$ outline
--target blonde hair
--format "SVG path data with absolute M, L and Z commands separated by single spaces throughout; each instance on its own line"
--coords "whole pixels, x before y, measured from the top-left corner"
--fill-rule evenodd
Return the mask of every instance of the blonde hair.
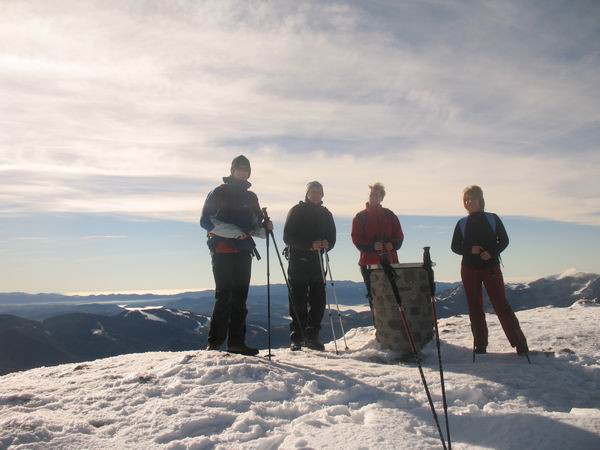
M 372 185 L 370 185 L 368 186 L 370 190 L 375 190 L 380 192 L 382 199 L 384 198 L 386 193 L 385 188 L 385 187 L 382 183 L 378 182 L 377 182 Z
M 484 210 L 485 208 L 485 202 L 482 189 L 480 186 L 476 185 L 468 185 L 463 191 L 463 202 L 466 196 L 468 196 L 480 200 L 481 209 Z

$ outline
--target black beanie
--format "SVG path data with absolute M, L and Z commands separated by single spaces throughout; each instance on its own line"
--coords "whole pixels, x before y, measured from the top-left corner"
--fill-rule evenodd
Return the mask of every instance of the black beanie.
M 306 189 L 305 200 L 308 200 L 308 193 L 311 188 L 319 188 L 323 194 L 324 192 L 323 187 L 321 183 L 317 181 L 312 181 L 308 183 L 307 182 Z
M 248 168 L 249 175 L 250 177 L 251 172 L 251 168 L 249 160 L 243 155 L 239 155 L 232 160 L 230 172 L 232 176 L 235 168 L 244 167 Z

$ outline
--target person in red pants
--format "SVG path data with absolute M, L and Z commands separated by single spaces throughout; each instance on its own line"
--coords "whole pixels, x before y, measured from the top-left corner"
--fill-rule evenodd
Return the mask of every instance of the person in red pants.
M 461 276 L 468 303 L 469 314 L 474 341 L 474 353 L 486 353 L 488 342 L 488 332 L 483 301 L 483 287 L 485 287 L 492 305 L 507 338 L 518 354 L 524 354 L 528 352 L 527 342 L 518 320 L 506 298 L 503 276 L 500 267 L 500 253 L 507 248 L 509 241 L 504 225 L 496 214 L 485 212 L 485 202 L 482 189 L 478 186 L 474 185 L 465 188 L 463 192 L 463 204 L 469 215 L 459 220 L 454 231 L 451 247 L 453 252 L 462 255 Z

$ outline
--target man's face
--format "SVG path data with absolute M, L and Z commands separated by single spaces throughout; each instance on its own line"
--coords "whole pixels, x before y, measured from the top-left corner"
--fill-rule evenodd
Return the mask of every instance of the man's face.
M 236 180 L 244 181 L 248 179 L 249 178 L 249 174 L 250 172 L 248 167 L 240 166 L 236 167 L 235 167 L 232 174 L 233 178 L 238 179 Z
M 308 190 L 307 195 L 307 199 L 312 203 L 316 204 L 320 204 L 321 201 L 324 195 L 322 190 L 318 187 L 312 187 Z

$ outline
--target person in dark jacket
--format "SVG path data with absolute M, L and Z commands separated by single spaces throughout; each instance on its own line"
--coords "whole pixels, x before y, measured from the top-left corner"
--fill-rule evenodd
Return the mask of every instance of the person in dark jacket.
M 463 204 L 469 215 L 458 222 L 454 231 L 451 247 L 453 252 L 462 255 L 461 276 L 467 300 L 472 332 L 474 337 L 474 353 L 486 353 L 488 342 L 488 332 L 483 302 L 483 285 L 487 291 L 491 304 L 512 347 L 516 347 L 518 354 L 525 354 L 528 350 L 527 342 L 518 320 L 506 298 L 503 276 L 500 266 L 500 254 L 508 247 L 509 239 L 503 223 L 496 214 L 485 212 L 485 202 L 482 190 L 479 186 L 473 185 L 463 189 Z
M 351 236 L 354 244 L 360 252 L 359 266 L 365 283 L 369 305 L 372 311 L 372 298 L 370 286 L 370 271 L 367 266 L 380 264 L 380 254 L 387 253 L 390 263 L 398 263 L 397 252 L 403 243 L 404 235 L 398 218 L 391 209 L 384 208 L 381 204 L 385 196 L 385 187 L 379 182 L 369 187 L 369 201 L 364 209 L 353 218 Z
M 334 248 L 336 240 L 336 229 L 332 215 L 327 208 L 322 205 L 322 199 L 324 194 L 322 185 L 318 181 L 308 182 L 305 200 L 300 202 L 289 211 L 284 228 L 284 241 L 287 245 L 289 256 L 288 276 L 291 289 L 291 295 L 290 314 L 292 318 L 291 328 L 291 343 L 290 347 L 293 351 L 300 350 L 303 343 L 309 348 L 317 350 L 324 350 L 324 345 L 320 340 L 319 333 L 325 309 L 326 299 L 322 254 Z
M 246 346 L 245 341 L 246 326 L 245 321 L 247 314 L 246 304 L 251 274 L 252 256 L 256 254 L 256 247 L 252 236 L 266 238 L 266 230 L 272 230 L 272 223 L 263 223 L 263 216 L 256 194 L 248 190 L 251 185 L 248 181 L 251 171 L 250 162 L 245 156 L 241 155 L 233 159 L 229 176 L 223 178 L 223 183 L 208 194 L 203 207 L 200 224 L 207 231 L 208 243 L 212 259 L 212 268 L 215 281 L 215 302 L 209 332 L 207 350 L 218 350 L 227 339 L 227 352 L 248 355 L 257 355 L 259 350 Z

